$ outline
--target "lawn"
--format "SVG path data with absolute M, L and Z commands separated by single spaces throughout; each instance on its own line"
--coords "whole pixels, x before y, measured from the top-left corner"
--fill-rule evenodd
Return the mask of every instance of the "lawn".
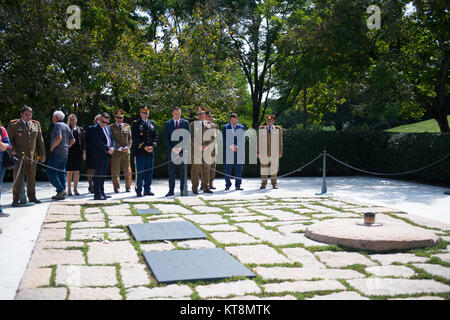
M 423 132 L 433 132 L 437 133 L 441 131 L 440 130 L 438 124 L 435 119 L 429 119 L 431 120 L 422 121 L 406 125 L 399 126 L 385 131 L 392 132 L 418 133 Z M 450 115 L 447 116 L 449 123 L 450 121 Z

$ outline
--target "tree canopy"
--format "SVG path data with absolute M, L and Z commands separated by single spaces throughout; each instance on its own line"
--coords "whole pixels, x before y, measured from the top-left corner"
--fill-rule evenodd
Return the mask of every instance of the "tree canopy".
M 192 118 L 195 106 L 202 105 L 213 110 L 219 122 L 226 122 L 230 112 L 238 110 L 247 126 L 256 127 L 262 123 L 266 114 L 273 113 L 294 127 L 301 122 L 304 129 L 332 122 L 339 131 L 346 123 L 357 119 L 375 129 L 386 129 L 409 119 L 420 119 L 427 114 L 437 121 L 442 132 L 450 131 L 447 118 L 450 56 L 448 1 L 431 1 L 385 0 L 380 5 L 381 29 L 368 28 L 367 21 L 371 14 L 366 11 L 373 2 L 366 0 L 344 0 L 331 2 L 324 0 L 85 0 L 74 1 L 2 0 L 0 8 L 0 119 L 4 123 L 19 116 L 19 111 L 25 104 L 33 107 L 45 128 L 51 126 L 50 115 L 56 109 L 77 114 L 83 123 L 90 123 L 96 113 L 122 108 L 129 118 L 135 116 L 142 105 L 150 106 L 152 118 L 159 122 L 165 121 L 172 106 L 182 106 Z M 80 29 L 69 29 L 67 7 L 77 5 L 81 10 Z

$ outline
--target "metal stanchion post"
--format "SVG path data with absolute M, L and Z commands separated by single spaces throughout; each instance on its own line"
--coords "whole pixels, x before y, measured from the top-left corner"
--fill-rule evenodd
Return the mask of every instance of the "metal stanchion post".
M 316 195 L 322 195 L 327 193 L 326 178 L 326 150 L 324 150 L 323 155 L 323 171 L 322 188 L 321 193 L 316 193 Z
M 187 156 L 185 156 L 185 152 L 183 152 L 184 158 L 183 160 L 184 164 L 184 181 L 183 190 L 181 195 L 184 196 L 188 196 L 189 194 L 187 187 L 187 165 L 188 165 L 186 160 Z

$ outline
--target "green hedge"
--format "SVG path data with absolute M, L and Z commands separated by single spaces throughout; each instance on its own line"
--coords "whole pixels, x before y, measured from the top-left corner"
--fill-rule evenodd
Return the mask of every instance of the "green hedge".
M 442 158 L 450 153 L 450 134 L 370 132 L 350 133 L 346 132 L 286 130 L 284 134 L 284 155 L 280 162 L 279 175 L 292 171 L 312 160 L 325 149 L 328 153 L 350 165 L 366 170 L 385 173 L 394 173 L 414 170 L 430 164 Z M 408 175 L 395 177 L 405 179 L 416 179 L 424 182 L 450 184 L 450 157 L 444 161 L 426 170 Z M 327 162 L 327 176 L 346 176 L 363 174 L 345 167 L 328 157 Z M 322 160 L 319 159 L 304 170 L 290 176 L 322 176 Z M 160 129 L 160 142 L 156 154 L 155 167 L 167 161 L 166 149 L 162 137 L 162 129 Z M 244 177 L 259 177 L 259 165 L 245 165 L 244 172 Z M 154 171 L 154 178 L 167 178 L 167 172 L 166 165 Z M 41 166 L 38 171 L 38 180 L 46 180 L 46 172 Z M 223 172 L 223 165 L 218 165 L 217 169 Z M 11 180 L 11 172 L 8 172 L 7 179 Z M 247 161 L 248 159 L 248 143 L 247 145 Z M 216 177 L 222 177 L 218 173 Z

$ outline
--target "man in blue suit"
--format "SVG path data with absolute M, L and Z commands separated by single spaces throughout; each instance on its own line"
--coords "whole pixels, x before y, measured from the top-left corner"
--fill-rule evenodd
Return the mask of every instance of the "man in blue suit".
M 185 181 L 184 170 L 185 172 L 185 166 L 184 161 L 179 164 L 174 163 L 173 159 L 175 155 L 183 156 L 183 147 L 177 147 L 175 146 L 184 140 L 182 136 L 172 138 L 172 134 L 177 131 L 175 130 L 182 129 L 187 130 L 188 133 L 190 129 L 189 121 L 181 118 L 181 114 L 182 112 L 180 107 L 174 107 L 172 111 L 173 118 L 165 123 L 164 133 L 164 137 L 165 143 L 167 147 L 167 153 L 169 162 L 168 164 L 169 186 L 169 191 L 165 197 L 174 196 L 176 167 L 180 168 L 179 169 L 180 183 L 180 190 L 182 195 Z M 187 136 L 188 139 L 186 143 L 190 144 L 190 140 Z
M 95 174 L 93 181 L 94 195 L 94 200 L 105 200 L 110 197 L 105 195 L 104 188 L 104 183 L 107 173 L 110 158 L 116 148 L 112 134 L 108 125 L 110 117 L 108 113 L 102 113 L 100 119 L 91 132 L 90 135 L 92 146 L 91 152 L 93 164 L 94 164 Z
M 241 187 L 243 166 L 245 159 L 245 127 L 238 123 L 238 117 L 236 113 L 232 113 L 230 117 L 230 122 L 222 127 L 224 166 L 226 186 L 225 190 L 229 190 L 232 184 L 230 177 L 233 166 L 234 164 L 235 186 L 236 190 L 243 190 Z

